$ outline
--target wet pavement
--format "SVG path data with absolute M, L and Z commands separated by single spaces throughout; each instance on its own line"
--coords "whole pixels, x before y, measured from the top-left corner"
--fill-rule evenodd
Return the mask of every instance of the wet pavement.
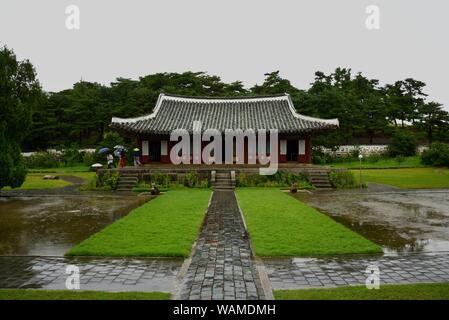
M 155 259 L 137 258 L 131 259 L 109 258 L 30 257 L 12 257 L 0 256 L 0 288 L 24 288 L 65 290 L 67 278 L 72 273 L 66 274 L 67 266 L 71 265 L 78 266 L 80 273 L 80 290 L 120 291 L 172 292 L 177 274 L 182 264 L 182 259 Z
M 34 197 L 0 197 L 0 255 L 61 256 L 72 247 L 118 219 L 126 215 L 133 209 L 148 201 L 148 197 L 122 197 L 117 195 L 113 197 L 101 196 L 60 196 Z
M 380 272 L 379 277 L 380 285 L 387 284 L 428 283 L 449 282 L 449 253 L 434 253 L 412 254 L 389 256 L 361 256 L 333 258 L 304 258 L 282 259 L 263 259 L 273 290 L 332 287 L 352 285 L 364 285 L 368 275 L 366 270 L 368 266 L 377 266 Z
M 382 246 L 385 253 L 410 252 L 428 252 L 449 251 L 449 190 L 403 190 L 383 187 L 378 185 L 370 185 L 369 190 L 357 190 L 318 192 L 311 194 L 296 194 L 297 198 L 307 203 L 332 217 L 336 221 L 359 233 L 365 237 Z
M 204 224 L 193 253 L 193 257 L 180 289 L 179 298 L 195 300 L 200 299 L 229 300 L 264 299 L 265 296 L 255 263 L 252 258 L 251 248 L 240 213 L 234 191 L 214 191 Z

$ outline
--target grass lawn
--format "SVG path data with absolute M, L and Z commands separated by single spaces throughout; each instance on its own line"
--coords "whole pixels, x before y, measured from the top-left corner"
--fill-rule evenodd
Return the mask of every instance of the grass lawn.
M 94 177 L 95 172 L 78 172 L 42 173 L 31 172 L 28 173 L 24 182 L 21 187 L 13 189 L 16 190 L 39 189 L 46 189 L 59 188 L 71 185 L 71 183 L 62 179 L 50 180 L 44 180 L 43 177 L 48 174 L 52 175 L 56 175 L 60 177 L 65 176 L 73 176 L 81 178 L 86 180 L 86 181 Z M 6 187 L 1 190 L 13 190 L 9 187 Z
M 20 188 L 15 188 L 14 190 L 29 189 L 38 189 L 59 188 L 64 187 L 70 185 L 71 185 L 71 183 L 63 180 L 62 179 L 52 180 L 44 180 L 43 177 L 45 174 L 28 173 L 26 177 L 25 181 Z M 12 190 L 12 188 L 8 187 L 6 187 L 1 190 Z
M 174 256 L 185 257 L 189 256 L 192 245 L 196 238 L 207 207 L 211 191 L 207 189 L 182 189 L 170 191 L 156 198 L 135 209 L 131 213 L 82 242 L 70 250 L 66 255 L 91 256 Z
M 417 284 L 395 285 L 381 285 L 378 290 L 373 289 L 369 290 L 364 286 L 346 287 L 342 287 L 326 289 L 283 290 L 274 291 L 275 299 L 282 300 L 449 300 L 449 283 L 440 283 L 438 284 Z
M 407 169 L 390 169 L 368 170 L 362 170 L 362 180 L 364 183 L 371 182 L 391 185 L 396 187 L 413 189 L 422 188 L 449 188 L 449 169 L 435 168 L 411 168 Z M 353 171 L 358 182 L 359 178 L 359 171 Z
M 111 292 L 89 291 L 50 290 L 42 290 L 20 289 L 0 289 L 0 300 L 167 300 L 171 297 L 169 293 L 157 292 Z
M 376 253 L 383 252 L 380 247 L 356 233 L 352 231 L 311 207 L 297 200 L 286 193 L 274 188 L 242 188 L 237 190 L 237 197 L 241 208 L 244 214 L 250 236 L 255 252 L 259 256 L 311 256 L 337 254 Z
M 427 167 L 421 163 L 421 158 L 418 156 L 411 156 L 409 157 L 405 157 L 403 162 L 399 162 L 394 158 L 387 158 L 381 159 L 376 162 L 370 162 L 366 159 L 362 161 L 362 168 L 369 169 L 380 169 L 385 168 L 383 169 L 392 168 L 408 168 Z M 350 162 L 331 163 L 330 166 L 334 167 L 341 168 L 355 169 L 360 168 L 360 161 L 348 161 Z

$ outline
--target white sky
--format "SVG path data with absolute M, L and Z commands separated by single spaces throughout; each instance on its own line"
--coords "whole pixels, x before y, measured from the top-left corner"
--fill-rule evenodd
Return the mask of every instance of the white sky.
M 124 1 L 102 0 L 0 0 L 0 43 L 13 49 L 20 59 L 29 58 L 35 66 L 44 89 L 48 91 L 57 91 L 68 88 L 80 79 L 108 84 L 117 77 L 137 78 L 150 73 L 163 72 L 204 71 L 219 76 L 226 82 L 242 80 L 247 87 L 262 82 L 264 73 L 278 70 L 297 87 L 306 89 L 312 81 L 316 70 L 331 72 L 338 66 L 349 67 L 384 83 L 411 77 L 426 82 L 430 99 L 443 103 L 449 111 L 449 0 L 340 0 L 316 0 L 312 1 L 284 0 L 269 1 L 263 0 L 130 0 Z M 80 7 L 80 30 L 68 30 L 65 25 L 65 8 L 72 3 Z M 380 30 L 369 30 L 365 28 L 366 7 L 372 4 L 380 6 Z

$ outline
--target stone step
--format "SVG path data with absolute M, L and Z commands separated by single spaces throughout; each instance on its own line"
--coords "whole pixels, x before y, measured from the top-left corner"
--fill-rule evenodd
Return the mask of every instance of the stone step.
M 120 177 L 119 180 L 120 181 L 128 181 L 137 182 L 138 180 L 137 178 L 133 178 L 123 177 L 125 178 Z

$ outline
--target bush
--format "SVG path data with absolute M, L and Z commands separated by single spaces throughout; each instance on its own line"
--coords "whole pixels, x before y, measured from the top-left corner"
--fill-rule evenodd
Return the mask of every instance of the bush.
M 59 167 L 60 163 L 58 155 L 54 153 L 44 152 L 38 152 L 28 157 L 24 158 L 24 163 L 26 167 L 34 169 L 41 168 L 52 168 Z
M 301 174 L 296 174 L 289 172 L 278 171 L 275 175 L 262 175 L 254 173 L 250 173 L 240 172 L 236 177 L 236 185 L 239 187 L 289 187 L 295 183 L 298 185 L 298 188 L 313 188 L 309 183 L 307 174 L 299 173 Z
M 88 185 L 84 188 L 83 189 L 91 190 L 95 189 L 100 190 L 116 190 L 117 188 L 119 177 L 119 173 L 117 172 L 105 171 L 100 171 L 95 177 L 95 188 L 91 180 Z
M 197 172 L 193 171 L 191 171 L 185 174 L 183 181 L 184 186 L 189 187 L 193 187 L 197 186 L 199 181 Z
M 60 159 L 65 167 L 79 164 L 83 162 L 83 160 L 84 152 L 79 152 L 78 147 L 74 146 L 75 147 L 70 147 L 62 149 Z
M 329 179 L 332 186 L 336 188 L 348 188 L 355 187 L 357 186 L 354 174 L 350 171 L 335 171 L 330 173 L 329 175 Z
M 429 148 L 421 153 L 421 160 L 423 164 L 437 166 L 449 166 L 449 146 L 446 144 L 438 142 L 433 142 L 435 143 L 430 144 Z
M 367 163 L 368 162 L 371 163 L 375 163 L 379 162 L 382 157 L 380 156 L 382 155 L 376 154 L 372 154 L 370 155 L 366 158 Z
M 104 179 L 104 184 L 105 186 L 109 186 L 111 190 L 116 190 L 118 185 L 119 175 L 119 173 L 117 172 L 113 172 Z
M 150 175 L 150 179 L 151 183 L 153 183 L 157 186 L 161 187 L 166 188 L 169 186 L 170 180 L 168 175 L 163 173 L 157 172 L 154 173 Z
M 97 161 L 97 157 L 95 153 L 89 153 L 85 152 L 83 153 L 82 162 L 83 164 L 90 167 L 91 165 L 95 163 L 99 162 L 101 161 Z
M 392 157 L 403 156 L 412 156 L 416 154 L 417 144 L 416 138 L 413 134 L 402 132 L 396 132 L 392 137 L 391 141 L 388 147 L 388 155 Z

